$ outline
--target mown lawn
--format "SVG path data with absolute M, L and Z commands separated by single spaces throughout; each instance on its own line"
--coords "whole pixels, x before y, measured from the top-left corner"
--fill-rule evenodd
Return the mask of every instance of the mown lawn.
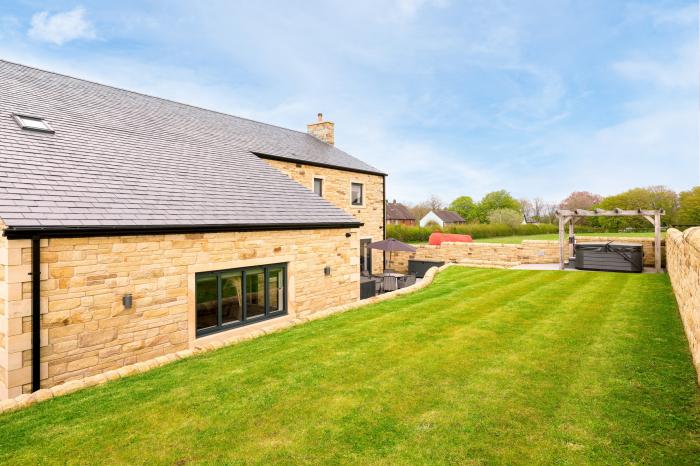
M 525 240 L 551 240 L 556 241 L 559 239 L 557 234 L 539 234 L 535 235 L 509 236 L 477 239 L 473 240 L 476 242 L 499 243 L 518 244 Z M 623 233 L 576 233 L 576 236 L 594 236 L 623 238 L 635 238 L 644 237 L 653 238 L 654 236 L 653 232 L 631 232 L 627 233 L 621 232 Z M 664 233 L 662 233 L 663 238 Z
M 667 275 L 495 270 L 452 267 L 439 275 L 433 285 L 420 292 L 318 321 L 44 403 L 0 417 L 0 463 L 17 465 L 42 463 L 69 464 L 307 463 L 314 464 L 534 464 L 698 464 L 700 453 L 700 395 Z

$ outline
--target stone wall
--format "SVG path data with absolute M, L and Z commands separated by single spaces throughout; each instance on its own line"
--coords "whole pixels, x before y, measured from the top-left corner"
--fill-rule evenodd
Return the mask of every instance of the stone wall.
M 516 262 L 523 264 L 546 263 L 559 263 L 559 241 L 532 240 L 525 240 L 519 244 L 495 243 L 444 243 L 438 247 L 424 244 L 416 245 L 417 253 L 393 253 L 392 258 L 392 268 L 405 273 L 408 269 L 408 259 L 441 261 L 448 263 L 457 263 L 471 260 L 475 261 Z M 576 236 L 577 242 L 604 242 L 611 241 L 641 243 L 643 247 L 645 266 L 654 266 L 654 238 L 593 237 Z M 662 242 L 662 263 L 663 261 L 664 247 Z
M 283 262 L 288 263 L 288 311 L 293 315 L 297 312 L 324 309 L 357 301 L 359 297 L 359 242 L 357 229 L 335 229 L 261 232 L 43 239 L 41 243 L 42 311 L 41 387 L 48 387 L 192 347 L 195 339 L 195 272 Z M 29 240 L 7 240 L 3 238 L 0 248 L 0 271 L 5 279 L 0 283 L 3 313 L 0 317 L 3 346 L 0 361 L 2 388 L 0 399 L 17 396 L 31 389 L 31 244 Z M 133 308 L 125 309 L 122 304 L 124 294 L 133 294 Z M 324 275 L 324 266 L 331 266 L 331 275 Z
M 0 395 L 7 392 L 7 376 L 8 364 L 7 349 L 8 327 L 8 322 L 6 314 L 7 288 L 7 284 L 5 278 L 5 271 L 8 260 L 8 256 L 7 239 L 4 237 L 0 237 Z
M 338 207 L 348 212 L 364 224 L 359 230 L 359 239 L 383 240 L 384 230 L 384 189 L 383 176 L 359 173 L 338 169 L 327 168 L 282 161 L 263 159 L 270 165 L 282 171 L 299 183 L 313 191 L 313 178 L 323 178 L 323 197 Z M 362 183 L 364 187 L 364 207 L 351 206 L 351 186 L 353 182 Z M 373 273 L 380 273 L 382 269 L 383 253 L 375 250 L 372 257 Z
M 698 381 L 700 384 L 700 227 L 695 227 L 682 232 L 672 229 L 667 232 L 666 242 L 667 248 L 667 268 L 671 281 L 678 305 L 679 311 L 689 343 L 691 353 L 698 377 Z
M 444 243 L 439 246 L 434 246 L 422 244 L 417 246 L 417 253 L 393 253 L 391 262 L 392 268 L 405 273 L 408 269 L 408 259 L 439 261 L 449 263 L 458 263 L 469 260 L 482 261 L 532 263 L 555 263 L 559 261 L 559 250 L 558 243 L 549 241 L 524 240 L 521 244 L 487 243 Z

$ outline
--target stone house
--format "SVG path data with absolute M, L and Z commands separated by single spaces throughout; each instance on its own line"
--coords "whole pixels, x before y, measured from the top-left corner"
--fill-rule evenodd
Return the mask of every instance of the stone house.
M 420 226 L 424 227 L 430 223 L 435 223 L 442 227 L 446 227 L 454 225 L 465 224 L 466 222 L 457 212 L 446 210 L 430 210 L 420 221 Z
M 11 63 L 0 60 L 0 400 L 195 346 L 196 342 L 267 319 L 286 319 L 301 311 L 318 310 L 359 300 L 360 271 L 365 262 L 379 270 L 382 256 L 374 257 L 365 245 L 384 238 L 385 174 L 334 146 L 334 124 L 319 117 L 304 133 Z
M 414 226 L 416 225 L 416 221 L 415 217 L 405 205 L 398 203 L 394 200 L 393 202 L 387 202 L 386 207 L 386 224 L 399 225 Z

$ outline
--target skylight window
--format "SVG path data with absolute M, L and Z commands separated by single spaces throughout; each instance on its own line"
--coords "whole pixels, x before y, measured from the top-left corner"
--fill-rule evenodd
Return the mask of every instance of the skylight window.
M 53 133 L 55 132 L 51 127 L 45 120 L 41 118 L 15 114 L 13 116 L 18 125 L 23 129 L 37 131 Z

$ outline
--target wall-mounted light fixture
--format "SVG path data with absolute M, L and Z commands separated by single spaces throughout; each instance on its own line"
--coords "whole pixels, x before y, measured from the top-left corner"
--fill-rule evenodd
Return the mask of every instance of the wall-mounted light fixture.
M 324 269 L 324 273 L 327 277 L 328 276 L 331 274 L 331 270 L 330 266 L 325 266 Z
M 125 309 L 131 309 L 133 304 L 133 298 L 131 293 L 123 295 L 122 300 L 123 305 Z

